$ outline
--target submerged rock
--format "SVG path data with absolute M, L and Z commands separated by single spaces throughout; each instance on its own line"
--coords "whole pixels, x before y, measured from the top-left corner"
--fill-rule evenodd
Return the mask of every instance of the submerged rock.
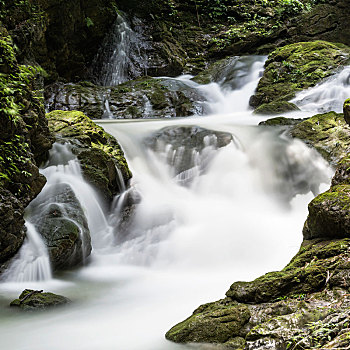
M 229 133 L 215 131 L 196 126 L 174 126 L 164 128 L 145 140 L 146 145 L 166 160 L 171 167 L 172 174 L 177 177 L 178 181 L 188 183 L 194 176 L 202 173 L 208 165 L 210 161 L 214 156 L 216 150 L 229 144 L 235 140 Z
M 287 45 L 276 50 L 270 54 L 265 64 L 265 71 L 258 85 L 256 92 L 250 99 L 250 105 L 255 108 L 261 106 L 262 112 L 285 112 L 297 108 L 286 102 L 292 99 L 298 91 L 304 90 L 315 85 L 324 79 L 334 74 L 338 71 L 340 66 L 347 64 L 349 60 L 350 49 L 344 45 L 338 45 L 322 41 L 315 41 L 313 42 L 303 42 Z
M 63 296 L 52 293 L 46 292 L 41 291 L 43 290 L 37 290 L 25 289 L 18 298 L 11 302 L 10 307 L 17 307 L 24 311 L 44 310 L 55 307 L 61 306 L 67 304 L 71 303 L 71 300 Z

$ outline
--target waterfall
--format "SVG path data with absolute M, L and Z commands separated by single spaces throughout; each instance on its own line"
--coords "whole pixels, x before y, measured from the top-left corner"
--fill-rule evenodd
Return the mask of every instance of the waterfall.
M 50 263 L 47 249 L 34 225 L 27 220 L 25 224 L 27 230 L 25 241 L 18 255 L 10 265 L 3 277 L 3 280 L 10 282 L 27 282 L 48 280 L 52 278 Z
M 201 87 L 188 76 L 165 80 L 175 88 L 179 84 L 201 91 L 206 97 L 202 102 L 210 115 L 177 119 L 125 121 L 99 121 L 106 131 L 115 136 L 124 149 L 133 177 L 129 188 L 121 187 L 124 191 L 115 198 L 109 213 L 100 204 L 97 193 L 83 180 L 79 164 L 67 145 L 55 145 L 48 164 L 42 171 L 49 180 L 43 191 L 34 202 L 27 215 L 30 222 L 30 216 L 51 191 L 62 183 L 71 187 L 85 212 L 92 237 L 93 257 L 87 265 L 59 276 L 57 284 L 49 290 L 68 296 L 75 301 L 70 307 L 31 317 L 29 328 L 27 318 L 9 316 L 4 308 L 0 308 L 3 319 L 1 340 L 3 348 L 37 350 L 113 349 L 144 350 L 185 350 L 189 346 L 172 344 L 164 340 L 164 333 L 173 325 L 190 314 L 198 305 L 222 298 L 232 282 L 236 280 L 251 280 L 267 272 L 283 268 L 298 250 L 302 239 L 302 229 L 307 213 L 307 204 L 316 194 L 329 186 L 332 171 L 320 155 L 300 141 L 288 139 L 278 131 L 255 126 L 261 119 L 249 112 L 248 100 L 255 88 L 262 69 L 264 57 L 255 57 L 245 66 L 242 58 L 232 62 L 238 66 L 231 79 L 219 79 Z M 0 284 L 0 292 L 6 296 L 7 284 Z M 41 288 L 47 286 L 43 280 Z
M 334 111 L 338 113 L 342 113 L 343 107 L 343 103 L 350 95 L 350 66 L 347 66 L 338 73 L 332 76 L 315 86 L 299 93 L 298 93 L 296 97 L 290 101 L 298 106 L 303 111 L 309 112 L 324 113 L 331 111 Z
M 96 83 L 105 86 L 114 86 L 145 74 L 147 69 L 147 58 L 144 52 L 148 47 L 146 42 L 140 34 L 131 29 L 130 25 L 122 13 L 119 12 L 114 25 L 110 33 L 106 38 L 93 62 L 91 72 L 95 77 Z

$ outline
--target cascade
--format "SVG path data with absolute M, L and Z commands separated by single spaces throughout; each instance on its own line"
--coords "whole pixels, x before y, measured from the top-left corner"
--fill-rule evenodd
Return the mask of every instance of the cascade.
M 145 74 L 147 69 L 147 58 L 144 53 L 148 46 L 141 34 L 136 32 L 131 29 L 130 25 L 122 13 L 118 13 L 113 29 L 106 38 L 93 62 L 91 71 L 93 76 L 95 77 L 96 83 L 105 86 L 114 86 Z
M 338 73 L 330 77 L 316 86 L 308 89 L 297 94 L 295 98 L 290 101 L 298 106 L 302 111 L 311 112 L 325 113 L 330 111 L 334 111 L 338 113 L 342 113 L 343 105 L 344 100 L 350 96 L 350 66 L 347 66 Z
M 7 282 L 27 282 L 47 280 L 52 278 L 49 256 L 46 247 L 34 225 L 27 220 L 25 224 L 27 229 L 26 235 L 26 239 L 16 258 L 12 262 L 3 277 L 3 280 Z
M 110 213 L 102 206 L 95 191 L 83 180 L 79 164 L 67 145 L 55 144 L 48 164 L 41 170 L 48 180 L 47 185 L 28 210 L 28 222 L 35 221 L 31 216 L 60 184 L 69 185 L 85 211 L 92 238 L 93 254 L 90 264 L 62 275 L 55 286 L 50 290 L 79 301 L 66 308 L 34 316 L 28 328 L 28 319 L 10 318 L 5 308 L 0 309 L 0 316 L 9 321 L 3 323 L 1 336 L 3 348 L 46 350 L 76 349 L 93 350 L 97 349 L 110 350 L 117 348 L 132 350 L 185 350 L 188 346 L 171 344 L 164 339 L 165 331 L 200 304 L 224 297 L 224 292 L 234 280 L 250 280 L 266 272 L 282 268 L 298 250 L 302 238 L 301 232 L 307 213 L 307 203 L 320 191 L 328 187 L 332 171 L 318 154 L 301 142 L 288 139 L 278 132 L 254 126 L 261 120 L 249 112 L 248 101 L 256 86 L 264 61 L 264 57 L 255 57 L 245 67 L 239 58 L 234 63 L 242 68 L 236 69 L 232 80 L 224 79 L 201 87 L 186 76 L 167 80 L 171 84 L 181 84 L 201 91 L 206 98 L 201 102 L 209 115 L 180 119 L 129 121 L 99 121 L 106 131 L 115 136 L 123 147 L 133 175 L 130 188 L 126 188 L 121 176 L 121 194 L 115 198 Z M 0 292 L 7 292 L 7 283 L 1 283 Z M 42 281 L 41 290 L 47 286 L 47 282 Z M 129 212 L 124 211 L 127 202 Z

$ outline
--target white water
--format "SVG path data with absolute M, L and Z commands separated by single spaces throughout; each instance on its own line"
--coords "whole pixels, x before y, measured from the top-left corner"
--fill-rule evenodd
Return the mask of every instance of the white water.
M 332 76 L 316 86 L 301 92 L 292 100 L 289 102 L 295 103 L 302 111 L 323 113 L 331 111 L 342 113 L 344 101 L 350 96 L 350 66 L 347 66 L 337 74 Z
M 3 349 L 26 350 L 104 350 L 115 349 L 138 350 L 185 350 L 187 346 L 171 344 L 164 339 L 165 332 L 173 325 L 188 316 L 200 304 L 224 297 L 224 293 L 235 280 L 250 280 L 266 272 L 282 268 L 298 250 L 302 237 L 301 230 L 307 214 L 307 205 L 320 182 L 329 181 L 331 171 L 318 155 L 300 142 L 286 140 L 277 133 L 254 127 L 260 119 L 249 114 L 246 107 L 251 89 L 244 93 L 245 86 L 233 97 L 228 90 L 224 92 L 233 107 L 240 105 L 237 113 L 224 114 L 163 121 L 113 122 L 101 122 L 105 129 L 117 137 L 124 149 L 133 174 L 131 188 L 143 198 L 137 208 L 130 230 L 118 246 L 111 246 L 109 227 L 98 206 L 88 210 L 89 225 L 95 223 L 101 226 L 95 230 L 93 243 L 101 248 L 94 249 L 89 266 L 61 275 L 59 280 L 37 283 L 37 288 L 50 290 L 71 298 L 75 302 L 67 308 L 42 314 L 16 314 L 3 307 L 0 311 L 0 336 Z M 166 126 L 196 125 L 233 134 L 238 141 L 216 151 L 214 157 L 209 160 L 203 171 L 193 172 L 191 182 L 185 186 L 175 176 L 172 168 L 161 153 L 156 153 L 145 147 L 144 138 Z M 59 166 L 49 174 L 49 183 L 76 178 L 73 188 L 78 198 L 87 205 L 97 197 L 81 181 L 78 174 L 65 174 Z M 24 284 L 1 284 L 2 305 L 7 305 L 10 299 L 18 296 Z M 202 152 L 213 152 L 214 144 L 209 144 Z M 296 194 L 289 204 L 288 198 L 301 190 L 304 194 Z M 328 186 L 323 184 L 321 190 Z
M 139 34 L 132 30 L 129 24 L 122 14 L 118 13 L 117 18 L 112 31 L 106 39 L 93 64 L 93 70 L 98 69 L 97 80 L 98 83 L 105 86 L 114 86 L 146 73 L 147 65 L 148 62 L 146 57 L 143 52 L 146 44 Z

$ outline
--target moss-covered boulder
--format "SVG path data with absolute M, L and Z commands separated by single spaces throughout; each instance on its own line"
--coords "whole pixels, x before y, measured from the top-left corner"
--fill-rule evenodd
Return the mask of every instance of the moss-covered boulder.
M 166 337 L 170 340 L 181 343 L 186 342 L 226 343 L 232 341 L 236 341 L 242 327 L 247 323 L 251 316 L 248 307 L 244 305 L 234 305 L 230 304 L 228 308 L 224 303 L 219 304 L 210 304 L 204 305 L 194 311 L 193 315 L 184 321 L 180 323 L 167 332 Z
M 344 118 L 347 124 L 350 125 L 350 99 L 348 99 L 344 102 L 343 109 Z
M 80 161 L 84 177 L 89 182 L 102 193 L 106 200 L 111 201 L 114 195 L 120 192 L 123 186 L 120 182 L 128 183 L 132 175 L 128 167 L 123 151 L 115 138 L 105 132 L 101 127 L 97 125 L 81 112 L 75 111 L 54 111 L 47 114 L 50 131 L 62 142 L 68 142 L 73 145 L 72 150 L 77 156 Z M 119 171 L 122 175 L 122 179 L 118 176 Z
M 37 69 L 33 67 L 18 65 L 12 40 L 5 29 L 0 24 L 0 109 L 1 113 L 0 124 L 0 213 L 1 217 L 0 232 L 0 264 L 6 261 L 14 255 L 23 243 L 25 232 L 23 216 L 24 209 L 29 203 L 40 192 L 46 181 L 44 177 L 39 174 L 38 165 L 47 157 L 52 141 L 47 125 L 44 112 L 44 108 L 40 98 L 40 92 L 36 90 L 36 83 L 39 73 Z
M 280 127 L 290 127 L 296 125 L 305 120 L 306 119 L 299 119 L 280 117 L 275 117 L 266 120 L 259 123 L 259 125 L 263 126 Z
M 63 296 L 52 293 L 46 292 L 41 291 L 43 290 L 36 290 L 26 289 L 20 294 L 19 298 L 11 302 L 10 306 L 13 307 L 19 308 L 20 310 L 27 311 L 44 310 L 49 309 L 55 307 L 62 306 L 70 303 L 71 301 L 67 298 Z
M 286 101 L 276 101 L 278 102 L 265 103 L 261 105 L 254 110 L 254 114 L 271 115 L 276 115 L 287 112 L 296 111 L 300 109 L 294 104 Z
M 349 60 L 350 49 L 343 45 L 338 45 L 323 41 L 314 41 L 312 42 L 302 42 L 288 45 L 277 49 L 270 54 L 265 64 L 265 71 L 258 85 L 256 92 L 250 99 L 250 105 L 255 108 L 264 105 L 264 109 L 268 111 L 268 104 L 291 100 L 295 95 L 296 92 L 303 90 L 315 85 L 323 79 L 333 74 L 338 70 L 340 66 L 347 64 Z M 291 105 L 284 105 L 286 111 L 290 110 Z M 279 107 L 282 108 L 279 112 L 283 111 L 283 104 Z M 274 104 L 269 108 L 273 110 Z
M 328 113 L 316 115 L 298 124 L 291 129 L 291 135 L 302 140 L 311 146 L 312 146 L 327 160 L 333 164 L 337 164 L 340 159 L 347 155 L 350 149 L 350 127 L 345 122 L 342 114 L 338 114 L 334 112 L 330 112 Z
M 86 217 L 84 211 L 70 186 L 64 183 L 55 184 L 53 185 L 49 183 L 32 203 L 29 207 L 31 222 L 42 237 L 47 247 L 49 254 L 52 268 L 56 271 L 70 268 L 84 264 L 92 249 L 90 233 Z
M 46 96 L 47 106 L 49 110 L 78 110 L 83 112 L 92 119 L 110 118 L 123 119 L 153 118 L 176 117 L 183 117 L 191 115 L 201 111 L 201 106 L 195 102 L 204 100 L 195 89 L 175 80 L 155 79 L 149 77 L 146 77 L 130 81 L 114 87 L 106 87 L 96 86 L 90 83 L 70 84 L 54 84 L 46 89 Z
M 305 239 L 321 238 L 326 237 L 342 238 L 343 237 L 350 237 L 350 185 L 338 185 L 332 187 L 330 190 L 316 197 L 308 206 L 309 214 L 308 218 L 304 226 L 303 233 Z

